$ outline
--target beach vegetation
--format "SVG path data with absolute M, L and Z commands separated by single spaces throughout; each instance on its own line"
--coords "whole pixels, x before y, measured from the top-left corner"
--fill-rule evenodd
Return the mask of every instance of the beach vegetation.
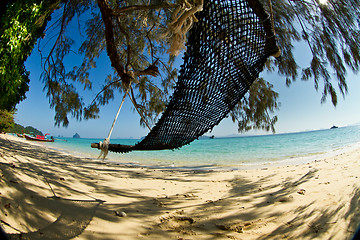
M 25 94 L 29 89 L 29 74 L 24 65 L 27 58 L 31 53 L 35 43 L 39 37 L 43 36 L 46 24 L 49 19 L 52 12 L 58 5 L 59 1 L 55 1 L 29 0 L 24 1 L 5 1 L 2 3 L 5 7 L 0 16 L 0 71 L 0 109 L 5 109 L 10 111 L 15 109 L 15 105 L 26 98 Z
M 39 130 L 31 126 L 29 126 L 25 127 L 19 124 L 15 123 L 14 123 L 13 127 L 9 129 L 9 132 L 13 133 L 17 133 L 21 134 L 24 133 L 32 135 L 39 135 L 43 136 L 44 134 Z
M 46 31 L 46 36 L 41 42 L 50 47 L 39 47 L 42 58 L 43 70 L 42 79 L 51 107 L 55 109 L 55 125 L 69 125 L 69 116 L 79 120 L 99 117 L 100 107 L 109 103 L 119 93 L 124 94 L 130 85 L 129 95 L 136 110 L 143 116 L 139 122 L 144 125 L 144 121 L 153 123 L 164 110 L 174 87 L 178 70 L 175 68 L 176 54 L 182 51 L 186 37 L 186 32 L 179 35 L 174 30 L 174 13 L 183 13 L 191 9 L 197 9 L 197 1 L 184 2 L 176 0 L 158 0 L 145 3 L 137 0 L 121 1 L 107 1 L 103 0 L 89 1 L 61 1 L 60 8 L 53 15 L 53 23 Z M 270 58 L 266 65 L 267 70 L 277 74 L 289 86 L 296 80 L 313 81 L 315 89 L 322 92 L 321 102 L 325 102 L 329 96 L 332 104 L 336 106 L 338 95 L 345 96 L 347 92 L 346 74 L 349 70 L 355 73 L 359 72 L 360 56 L 359 34 L 360 2 L 353 0 L 336 1 L 330 0 L 320 4 L 316 1 L 272 1 L 271 6 L 268 1 L 262 0 L 265 8 L 271 14 L 278 42 L 282 54 L 278 59 Z M 233 121 L 238 123 L 239 132 L 256 128 L 275 132 L 276 113 L 280 105 L 277 93 L 270 82 L 263 78 L 259 78 L 230 114 Z M 113 71 L 104 80 L 91 80 L 90 72 L 105 55 L 110 60 Z M 99 85 L 102 81 L 103 85 L 93 101 L 85 102 L 82 93 L 93 89 L 94 84 Z M 305 46 L 301 54 L 307 51 L 309 58 L 305 59 L 296 52 L 297 45 Z M 68 60 L 75 56 L 82 56 L 82 61 L 75 63 Z M 51 12 L 56 9 L 48 5 Z M 30 53 L 28 48 L 24 53 Z
M 279 94 L 273 90 L 273 85 L 262 78 L 260 78 L 253 83 L 248 92 L 240 101 L 234 108 L 230 113 L 233 122 L 237 122 L 238 126 L 238 131 L 243 132 L 248 131 L 252 129 L 261 129 L 267 131 L 271 131 L 275 134 L 275 124 L 277 120 L 277 116 L 274 114 L 276 110 L 279 110 L 280 104 L 277 100 Z
M 14 111 L 10 111 L 2 109 L 0 109 L 0 133 L 6 132 L 10 132 L 10 129 L 13 128 L 14 124 Z

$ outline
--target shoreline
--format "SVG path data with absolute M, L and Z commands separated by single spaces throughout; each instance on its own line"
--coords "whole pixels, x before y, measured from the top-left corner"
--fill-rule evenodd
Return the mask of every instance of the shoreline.
M 331 149 L 327 151 L 315 153 L 309 153 L 304 155 L 281 159 L 261 162 L 248 163 L 234 164 L 212 164 L 186 165 L 182 165 L 166 164 L 162 165 L 156 164 L 142 164 L 138 162 L 121 162 L 114 159 L 109 159 L 109 155 L 105 160 L 108 164 L 112 164 L 119 165 L 125 167 L 147 168 L 151 169 L 166 170 L 193 170 L 216 171 L 232 171 L 256 169 L 261 169 L 265 167 L 277 167 L 288 166 L 311 163 L 316 160 L 335 156 L 358 148 L 360 149 L 360 142 L 356 142 L 345 146 L 339 147 L 335 149 Z M 71 150 L 62 148 L 61 147 L 45 146 L 51 150 L 58 151 L 75 157 L 92 159 L 97 161 L 97 157 L 90 156 L 83 152 L 75 151 L 77 152 L 71 152 Z M 118 153 L 113 153 L 109 152 L 109 154 L 113 154 L 118 155 Z M 101 153 L 99 149 L 99 153 L 97 156 Z
M 119 154 L 110 152 L 106 160 L 110 164 L 120 165 L 124 166 L 156 169 L 191 170 L 205 169 L 213 171 L 247 170 L 267 167 L 305 164 L 315 160 L 334 156 L 345 152 L 355 148 L 360 148 L 360 142 L 350 142 L 326 149 L 319 148 L 316 152 L 299 152 L 292 154 L 289 151 L 288 155 L 279 155 L 279 157 L 270 156 L 261 160 L 255 158 L 254 160 L 248 159 L 240 160 L 242 158 L 223 161 L 220 159 L 215 158 L 210 161 L 203 161 L 203 159 L 198 160 L 197 158 L 193 159 L 195 161 L 183 160 L 189 155 L 185 152 L 178 152 L 169 150 L 165 150 L 165 156 L 163 151 L 158 152 L 158 151 L 143 154 L 143 152 L 136 152 L 124 154 Z M 81 158 L 97 159 L 101 151 L 89 148 L 83 149 L 85 146 L 75 147 L 70 144 L 69 146 L 63 145 L 56 145 L 52 143 L 34 143 L 45 147 L 51 150 L 59 151 L 66 154 Z M 223 159 L 227 159 L 227 154 L 221 158 Z M 25 141 L 31 144 L 35 142 Z
M 360 221 L 360 145 L 302 164 L 275 166 L 264 165 L 258 169 L 206 171 L 186 169 L 165 169 L 120 165 L 99 160 L 73 156 L 7 135 L 0 135 L 0 202 L 1 206 L 0 215 L 3 229 L 13 237 L 28 239 L 158 239 L 330 239 L 351 239 Z

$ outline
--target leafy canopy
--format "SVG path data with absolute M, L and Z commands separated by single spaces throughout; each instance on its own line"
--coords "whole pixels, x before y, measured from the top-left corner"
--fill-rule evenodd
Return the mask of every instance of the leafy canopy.
M 18 134 L 24 133 L 34 135 L 39 135 L 43 136 L 44 134 L 39 130 L 31 126 L 29 126 L 25 127 L 19 124 L 15 123 L 13 127 L 8 131 L 14 133 L 20 133 Z
M 332 102 L 336 106 L 338 97 L 337 90 L 344 96 L 347 92 L 346 74 L 349 69 L 356 73 L 359 71 L 360 57 L 360 34 L 359 30 L 360 18 L 360 2 L 356 0 L 346 0 L 342 1 L 332 0 L 323 1 L 315 0 L 303 0 L 299 1 L 291 0 L 286 1 L 272 1 L 275 27 L 279 44 L 282 49 L 282 55 L 280 60 L 273 63 L 269 68 L 286 77 L 286 81 L 287 85 L 299 78 L 306 81 L 312 79 L 316 90 L 322 86 L 322 102 L 324 102 L 329 94 Z M 312 57 L 309 61 L 309 65 L 301 68 L 296 62 L 302 56 L 293 56 L 295 42 L 304 41 L 308 46 Z
M 116 92 L 125 93 L 129 86 L 129 98 L 133 101 L 135 108 L 143 117 L 141 122 L 153 120 L 163 111 L 176 79 L 176 70 L 173 65 L 175 56 L 165 57 L 175 39 L 185 40 L 169 31 L 179 26 L 173 21 L 190 9 L 195 9 L 200 0 L 188 1 L 173 0 L 169 1 L 161 0 L 144 1 L 138 0 L 120 1 L 92 0 L 62 1 L 59 16 L 52 27 L 54 35 L 48 34 L 44 41 L 48 42 L 47 38 L 53 36 L 54 44 L 47 53 L 43 52 L 43 73 L 42 77 L 51 106 L 55 108 L 55 124 L 69 125 L 69 115 L 79 120 L 98 117 L 100 106 L 109 103 L 114 97 Z M 262 0 L 266 9 L 273 14 L 275 29 L 283 55 L 278 59 L 270 59 L 267 64 L 267 69 L 285 77 L 287 86 L 296 80 L 313 80 L 315 89 L 322 89 L 322 103 L 329 95 L 333 104 L 337 104 L 338 92 L 345 97 L 347 91 L 346 76 L 348 69 L 356 73 L 360 70 L 359 40 L 360 2 L 355 0 L 346 0 L 342 1 L 328 0 L 326 4 L 321 4 L 316 0 L 286 0 L 272 1 L 272 12 L 267 1 Z M 245 131 L 254 128 L 260 128 L 273 131 L 277 118 L 273 113 L 279 108 L 278 95 L 271 84 L 264 79 L 260 79 L 251 88 L 245 98 L 240 101 L 231 114 L 232 119 L 238 122 L 239 131 Z M 90 70 L 95 67 L 100 55 L 107 53 L 114 71 L 103 82 L 103 88 L 91 104 L 86 104 L 79 92 L 79 83 L 85 90 L 91 90 L 93 85 L 90 75 Z M 307 66 L 299 66 L 298 61 L 302 56 L 294 56 L 294 46 L 301 41 L 306 43 L 312 56 Z M 66 66 L 66 58 L 74 53 L 83 56 L 83 60 L 78 66 Z M 76 22 L 83 38 L 74 37 L 74 30 L 70 28 Z M 188 20 L 183 26 L 185 30 L 192 24 Z
M 12 127 L 13 129 L 14 123 L 14 111 L 9 111 L 1 109 L 0 110 L 0 133 L 5 132 L 9 132 Z
M 168 44 L 168 40 L 160 36 L 165 33 L 167 23 L 170 18 L 170 12 L 166 9 L 172 5 L 164 1 L 151 1 L 151 5 L 136 5 L 143 2 L 137 1 L 109 2 L 100 0 L 98 1 L 70 1 L 63 4 L 61 17 L 56 28 L 58 34 L 54 46 L 44 60 L 44 72 L 42 76 L 51 106 L 55 108 L 55 121 L 57 125 L 63 124 L 65 126 L 69 124 L 68 115 L 80 119 L 96 118 L 99 111 L 99 106 L 107 104 L 114 98 L 114 91 L 125 92 L 131 81 L 130 97 L 134 103 L 135 107 L 144 117 L 148 121 L 154 118 L 164 110 L 167 97 L 173 85 L 176 75 L 176 71 L 173 67 L 174 57 L 165 57 Z M 84 89 L 92 89 L 92 83 L 89 76 L 90 70 L 96 67 L 97 58 L 103 53 L 107 54 L 115 71 L 105 79 L 102 90 L 90 105 L 85 105 L 74 82 L 83 85 Z M 67 28 L 76 16 L 79 20 L 82 16 L 86 16 L 84 25 L 79 22 L 79 28 L 86 37 L 78 44 L 78 49 L 74 48 L 75 42 Z M 71 68 L 65 65 L 65 57 L 74 52 L 83 56 L 82 63 Z M 156 78 L 161 73 L 160 77 Z
M 54 8 L 58 4 L 51 3 L 56 1 L 47 1 L 33 0 L 31 1 L 13 1 L 5 2 L 6 7 L 4 12 L 0 17 L 0 57 L 0 109 L 13 110 L 17 103 L 25 99 L 25 94 L 29 88 L 29 73 L 25 68 L 24 63 L 31 52 L 36 41 L 43 33 L 47 21 Z

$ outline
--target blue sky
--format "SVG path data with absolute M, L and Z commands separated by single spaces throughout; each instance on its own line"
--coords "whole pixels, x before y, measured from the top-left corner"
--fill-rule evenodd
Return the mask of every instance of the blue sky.
M 359 109 L 360 97 L 358 93 L 360 87 L 360 83 L 357 76 L 349 72 L 347 79 L 349 90 L 345 98 L 340 97 L 336 109 L 331 103 L 330 99 L 324 104 L 320 104 L 321 94 L 321 89 L 318 93 L 314 88 L 313 82 L 309 81 L 308 82 L 298 81 L 294 83 L 289 87 L 286 87 L 284 77 L 281 77 L 274 73 L 269 74 L 265 72 L 260 75 L 264 77 L 273 84 L 276 91 L 279 92 L 281 105 L 280 110 L 276 113 L 279 119 L 276 125 L 276 133 L 294 132 L 329 128 L 333 125 L 344 126 L 360 123 L 360 113 Z M 30 90 L 26 95 L 28 98 L 16 106 L 18 110 L 15 119 L 17 123 L 26 126 L 33 126 L 44 132 L 54 135 L 71 136 L 76 133 L 79 133 L 81 137 L 93 138 L 106 138 L 121 100 L 120 95 L 107 106 L 102 107 L 100 113 L 101 118 L 94 120 L 88 120 L 79 122 L 75 119 L 70 119 L 70 123 L 67 128 L 54 126 L 54 110 L 49 108 L 49 102 L 43 89 L 43 83 L 39 80 L 41 72 L 40 62 L 40 58 L 36 51 L 27 59 L 26 66 L 30 73 Z M 148 130 L 140 127 L 138 114 L 131 109 L 132 106 L 128 98 L 121 112 L 112 134 L 112 138 L 138 138 L 146 135 Z M 238 134 L 236 125 L 229 119 L 224 119 L 211 133 L 218 137 Z M 90 76 L 93 80 L 99 78 L 98 89 L 107 73 L 112 70 L 105 55 L 103 61 L 98 63 L 98 67 Z M 86 94 L 87 104 L 95 96 L 96 92 Z M 245 134 L 263 134 L 266 132 L 258 131 L 251 131 Z
M 349 70 L 346 78 L 349 90 L 344 100 L 339 93 L 337 108 L 333 106 L 330 99 L 324 104 L 320 104 L 322 85 L 319 86 L 319 92 L 315 91 L 313 81 L 304 82 L 300 80 L 293 83 L 290 87 L 286 87 L 284 78 L 275 73 L 264 72 L 260 75 L 273 84 L 275 89 L 279 94 L 281 105 L 280 110 L 276 112 L 278 119 L 276 126 L 276 133 L 296 132 L 329 128 L 333 125 L 344 126 L 360 123 L 360 113 L 359 109 L 360 97 L 358 93 L 360 86 L 359 77 L 355 75 Z M 32 126 L 46 133 L 56 136 L 60 135 L 70 137 L 78 132 L 81 137 L 94 138 L 106 138 L 122 97 L 118 95 L 108 106 L 101 107 L 99 119 L 79 122 L 75 119 L 71 119 L 68 128 L 54 126 L 54 110 L 49 108 L 49 102 L 43 89 L 44 84 L 40 81 L 41 67 L 40 57 L 35 46 L 33 53 L 26 62 L 26 67 L 30 74 L 30 91 L 26 94 L 27 98 L 17 105 L 17 113 L 15 117 L 16 122 L 25 126 Z M 140 127 L 138 114 L 133 110 L 131 102 L 127 99 L 113 131 L 112 138 L 140 138 L 148 133 L 147 129 Z M 107 56 L 103 54 L 97 63 L 97 68 L 91 72 L 90 79 L 94 82 L 93 91 L 85 94 L 85 104 L 90 103 L 100 89 L 107 75 L 113 71 Z M 218 137 L 238 135 L 237 126 L 229 119 L 224 119 L 219 125 L 213 129 L 212 134 Z M 297 44 L 294 54 L 299 61 L 300 66 L 306 67 L 311 59 L 307 46 L 303 44 Z M 72 55 L 67 61 L 82 61 L 82 56 Z M 252 135 L 268 133 L 261 131 L 251 131 L 244 134 Z

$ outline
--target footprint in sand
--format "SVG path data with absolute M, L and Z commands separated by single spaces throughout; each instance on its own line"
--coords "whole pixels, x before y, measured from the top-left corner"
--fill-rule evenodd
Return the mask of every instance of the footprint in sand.
M 165 229 L 163 230 L 173 231 L 185 234 L 192 235 L 196 235 L 196 233 L 191 229 L 193 224 L 195 223 L 195 221 L 192 217 L 182 216 L 167 216 L 169 217 L 164 217 L 160 218 L 160 228 Z

